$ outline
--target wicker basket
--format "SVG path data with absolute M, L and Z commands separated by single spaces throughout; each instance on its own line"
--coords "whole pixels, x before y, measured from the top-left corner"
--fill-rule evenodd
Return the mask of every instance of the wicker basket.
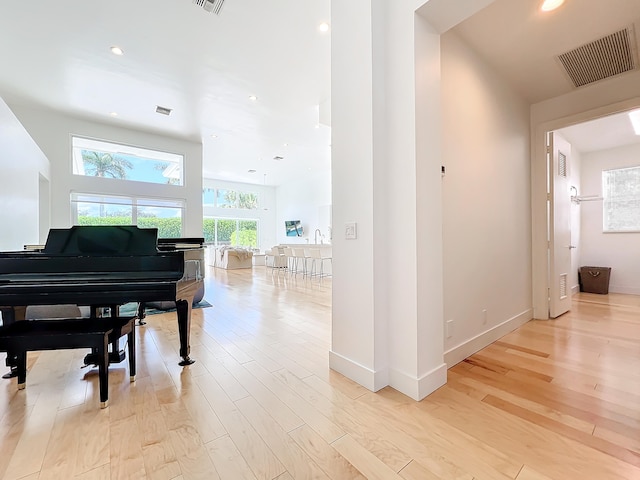
M 580 268 L 579 273 L 580 290 L 584 292 L 602 294 L 608 294 L 611 269 L 610 267 L 602 267 L 584 266 Z

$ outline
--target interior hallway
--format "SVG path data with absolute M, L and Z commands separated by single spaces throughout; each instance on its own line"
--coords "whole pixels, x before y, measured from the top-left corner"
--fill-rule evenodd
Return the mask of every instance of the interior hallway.
M 110 407 L 98 409 L 97 370 L 80 369 L 85 350 L 30 353 L 26 390 L 17 391 L 14 379 L 0 383 L 0 478 L 51 479 L 67 478 L 88 479 L 302 479 L 311 478 L 426 479 L 612 480 L 640 478 L 640 296 L 578 294 L 570 312 L 555 320 L 530 322 L 449 370 L 447 384 L 419 403 L 389 388 L 373 393 L 328 369 L 331 304 L 331 278 L 309 280 L 257 266 L 250 270 L 209 269 L 205 298 L 213 307 L 193 311 L 191 343 L 195 365 L 179 368 L 177 328 L 173 312 L 149 317 L 147 325 L 138 328 L 138 373 L 136 383 L 130 385 L 125 364 L 110 368 Z

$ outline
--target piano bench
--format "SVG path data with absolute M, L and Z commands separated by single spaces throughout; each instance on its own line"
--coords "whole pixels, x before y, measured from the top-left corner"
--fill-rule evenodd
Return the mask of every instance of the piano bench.
M 86 348 L 90 348 L 97 353 L 96 357 L 99 373 L 100 407 L 105 409 L 108 405 L 108 374 L 109 356 L 108 345 L 124 335 L 128 335 L 128 346 L 129 366 L 131 381 L 135 380 L 136 368 L 135 357 L 135 316 L 129 317 L 108 317 L 93 319 L 80 318 L 60 319 L 32 320 L 18 321 L 5 326 L 0 326 L 0 350 L 16 357 L 16 362 L 18 389 L 24 389 L 26 382 L 27 351 Z

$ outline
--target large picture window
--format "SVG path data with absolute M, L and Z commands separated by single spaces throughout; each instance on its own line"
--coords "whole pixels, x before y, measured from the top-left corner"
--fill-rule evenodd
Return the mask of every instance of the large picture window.
M 210 217 L 203 220 L 203 234 L 206 242 L 218 246 L 225 246 L 223 245 L 253 248 L 257 248 L 258 230 L 258 220 L 237 219 L 217 218 Z
M 228 209 L 232 208 L 253 210 L 258 209 L 259 203 L 258 198 L 258 194 L 254 192 L 245 192 L 227 189 L 203 188 L 203 205 Z
M 177 238 L 182 236 L 184 205 L 182 201 L 163 199 L 78 193 L 71 194 L 72 218 L 74 225 L 136 225 L 143 228 L 158 228 L 158 238 Z
M 160 184 L 183 185 L 183 156 L 175 154 L 108 142 L 73 136 L 72 141 L 72 151 L 73 173 L 77 175 L 98 177 Z
M 602 171 L 602 188 L 604 200 L 603 209 L 603 232 L 640 232 L 640 166 L 608 170 Z

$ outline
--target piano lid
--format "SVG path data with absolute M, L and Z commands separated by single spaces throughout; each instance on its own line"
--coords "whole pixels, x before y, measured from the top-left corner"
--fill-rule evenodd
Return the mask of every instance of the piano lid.
M 158 232 L 157 228 L 140 228 L 136 226 L 74 226 L 67 229 L 50 229 L 43 253 L 51 255 L 151 255 L 157 254 L 157 238 Z

